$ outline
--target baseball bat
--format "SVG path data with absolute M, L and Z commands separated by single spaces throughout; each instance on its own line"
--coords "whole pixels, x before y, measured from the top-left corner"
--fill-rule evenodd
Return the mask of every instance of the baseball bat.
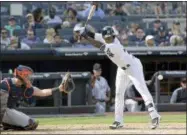
M 86 27 L 89 20 L 91 20 L 92 17 L 95 11 L 96 7 L 97 6 L 93 5 L 90 10 L 89 14 L 85 23 L 85 27 Z

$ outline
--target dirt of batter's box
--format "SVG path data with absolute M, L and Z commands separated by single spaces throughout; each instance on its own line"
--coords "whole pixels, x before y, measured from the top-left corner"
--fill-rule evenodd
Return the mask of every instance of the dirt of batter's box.
M 142 123 L 128 123 L 123 126 L 125 127 L 121 129 L 113 130 L 109 129 L 109 125 L 103 124 L 91 124 L 83 125 L 79 124 L 69 125 L 62 125 L 46 126 L 48 125 L 43 126 L 39 126 L 37 130 L 36 131 L 14 132 L 8 131 L 0 133 L 3 134 L 186 134 L 186 124 L 180 123 L 173 123 L 169 124 L 165 123 L 161 123 L 159 128 L 154 130 L 152 130 L 150 129 L 148 124 Z

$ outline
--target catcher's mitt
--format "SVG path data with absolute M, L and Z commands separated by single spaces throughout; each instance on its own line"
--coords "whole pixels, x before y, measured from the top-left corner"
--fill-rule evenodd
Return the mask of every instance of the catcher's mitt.
M 71 76 L 70 72 L 67 72 L 63 78 L 62 77 L 62 81 L 61 84 L 65 93 L 69 93 L 73 91 L 74 91 L 75 87 L 75 85 L 72 77 Z

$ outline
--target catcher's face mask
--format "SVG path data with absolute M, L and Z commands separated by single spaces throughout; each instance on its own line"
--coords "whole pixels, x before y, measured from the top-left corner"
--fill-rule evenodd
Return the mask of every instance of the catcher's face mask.
M 26 87 L 29 88 L 32 86 L 33 79 L 31 78 L 33 73 L 33 70 L 29 67 L 20 65 L 20 66 L 17 67 L 14 71 L 14 76 L 21 80 Z

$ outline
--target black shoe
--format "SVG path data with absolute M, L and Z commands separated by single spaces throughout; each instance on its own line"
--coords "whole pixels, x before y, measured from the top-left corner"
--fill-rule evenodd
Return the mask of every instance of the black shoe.
M 119 122 L 115 121 L 112 125 L 109 126 L 110 129 L 118 129 L 123 127 L 123 125 Z

